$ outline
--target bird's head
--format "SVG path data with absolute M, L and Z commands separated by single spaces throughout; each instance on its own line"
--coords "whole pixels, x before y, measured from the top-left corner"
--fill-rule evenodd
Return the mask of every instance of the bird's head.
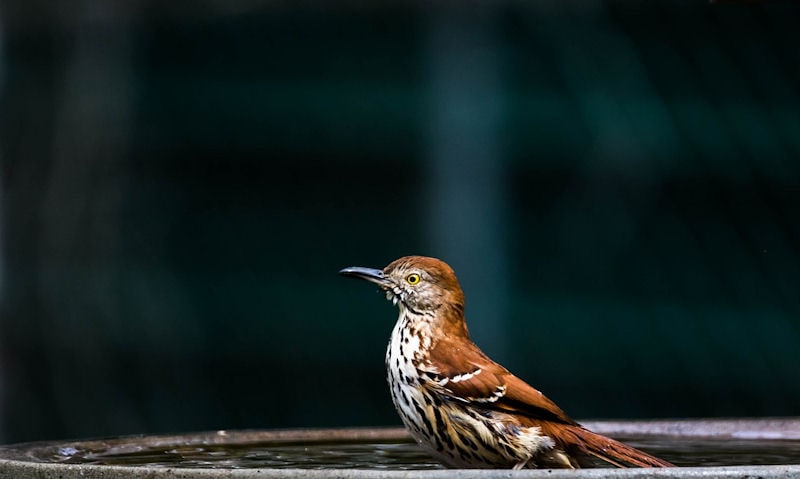
M 445 306 L 447 310 L 454 309 L 463 314 L 464 296 L 454 272 L 451 267 L 439 259 L 420 256 L 406 256 L 393 261 L 382 270 L 362 267 L 349 267 L 341 270 L 340 274 L 373 282 L 386 292 L 387 299 L 415 313 L 422 314 L 433 312 Z

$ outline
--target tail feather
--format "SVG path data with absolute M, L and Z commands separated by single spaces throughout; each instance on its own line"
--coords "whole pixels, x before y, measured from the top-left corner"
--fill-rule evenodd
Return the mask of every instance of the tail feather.
M 599 459 L 619 468 L 634 467 L 648 468 L 653 467 L 674 467 L 673 464 L 615 440 L 588 430 L 578 426 L 574 426 L 561 431 L 572 436 L 571 441 L 565 441 L 566 444 L 572 444 L 572 447 L 583 453 Z

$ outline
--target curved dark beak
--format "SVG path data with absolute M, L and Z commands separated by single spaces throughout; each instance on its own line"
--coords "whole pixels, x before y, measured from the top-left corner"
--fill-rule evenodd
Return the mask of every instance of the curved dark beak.
M 377 269 L 353 266 L 340 270 L 339 274 L 350 277 L 362 279 L 375 283 L 381 286 L 386 287 L 390 285 L 390 281 L 384 274 L 382 270 Z

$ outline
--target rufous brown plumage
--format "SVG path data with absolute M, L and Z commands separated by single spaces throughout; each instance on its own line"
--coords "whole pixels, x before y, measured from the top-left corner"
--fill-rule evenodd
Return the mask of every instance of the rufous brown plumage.
M 435 258 L 410 256 L 395 260 L 382 270 L 359 267 L 344 268 L 339 273 L 376 283 L 399 308 L 399 315 L 386 352 L 387 376 L 393 401 L 403 422 L 413 437 L 436 458 L 450 467 L 471 468 L 578 468 L 596 464 L 593 458 L 618 467 L 669 467 L 670 463 L 614 440 L 583 428 L 540 392 L 485 355 L 470 339 L 464 317 L 464 295 L 453 270 L 445 263 Z

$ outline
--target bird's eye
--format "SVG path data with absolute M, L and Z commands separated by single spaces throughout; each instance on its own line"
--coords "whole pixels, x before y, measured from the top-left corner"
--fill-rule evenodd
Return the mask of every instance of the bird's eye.
M 421 279 L 419 275 L 415 273 L 411 273 L 413 274 L 409 274 L 406 278 L 407 283 L 411 285 L 415 285 L 419 283 Z

